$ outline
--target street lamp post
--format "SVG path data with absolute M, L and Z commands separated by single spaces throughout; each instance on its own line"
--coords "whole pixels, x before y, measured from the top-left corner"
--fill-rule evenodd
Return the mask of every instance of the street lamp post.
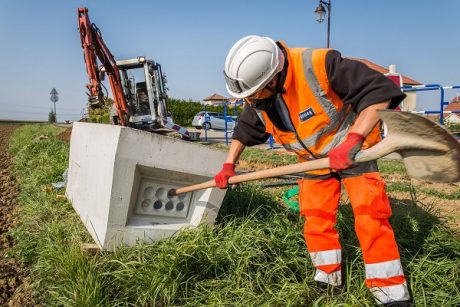
M 327 29 L 327 48 L 329 48 L 330 44 L 330 26 L 331 6 L 331 0 L 327 0 L 327 1 L 320 0 L 319 3 L 318 7 L 314 10 L 317 15 L 317 21 L 321 24 L 324 20 L 325 14 L 327 13 L 328 20 Z M 327 11 L 325 7 L 323 6 L 326 5 L 327 9 Z

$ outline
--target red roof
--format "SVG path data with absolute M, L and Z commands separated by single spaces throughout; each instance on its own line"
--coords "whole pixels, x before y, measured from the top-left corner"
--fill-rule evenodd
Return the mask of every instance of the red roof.
M 449 114 L 449 113 L 445 111 L 460 111 L 460 97 L 456 96 L 458 97 L 453 98 L 451 101 L 444 110 L 444 117 L 449 116 L 452 114 L 459 116 L 458 114 L 454 113 Z M 434 121 L 439 121 L 440 114 L 437 115 L 427 115 L 426 117 Z
M 219 94 L 215 93 L 203 99 L 205 101 L 226 101 L 229 99 Z
M 368 66 L 368 67 L 377 71 L 383 74 L 385 74 L 389 73 L 389 69 L 386 68 L 372 62 L 366 59 L 357 58 L 353 58 L 347 57 L 349 59 L 358 61 L 363 63 Z M 420 85 L 423 84 L 410 78 L 406 76 L 402 75 L 403 80 L 403 84 L 408 85 Z
M 447 111 L 460 111 L 460 96 L 459 98 L 458 96 L 454 98 L 444 110 Z

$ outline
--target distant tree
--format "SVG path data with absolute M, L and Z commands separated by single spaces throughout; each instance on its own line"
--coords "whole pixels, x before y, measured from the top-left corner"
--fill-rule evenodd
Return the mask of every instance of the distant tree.
M 168 108 L 173 117 L 174 122 L 182 126 L 191 126 L 193 118 L 198 112 L 206 110 L 210 112 L 224 113 L 224 106 L 206 106 L 198 101 L 187 100 L 168 97 Z M 229 106 L 227 111 L 230 116 L 234 115 L 234 104 L 233 106 Z M 242 111 L 242 106 L 238 106 L 236 114 L 240 114 Z
M 162 73 L 162 80 L 164 88 L 164 89 L 166 92 L 169 91 L 169 87 L 167 85 L 168 81 L 167 76 L 165 73 Z
M 53 123 L 57 122 L 56 121 L 56 115 L 53 110 L 52 108 L 48 115 L 48 122 Z

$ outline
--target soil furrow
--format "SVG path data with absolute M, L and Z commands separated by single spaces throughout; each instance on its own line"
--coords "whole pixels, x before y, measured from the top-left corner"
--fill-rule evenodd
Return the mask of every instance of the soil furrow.
M 18 210 L 16 199 L 19 191 L 18 184 L 12 172 L 12 166 L 11 157 L 8 152 L 9 139 L 18 125 L 0 125 L 0 306 L 31 306 L 33 300 L 21 290 L 30 282 L 25 269 L 13 258 L 8 256 L 8 250 L 15 244 L 14 240 L 8 232 L 11 226 L 16 223 Z

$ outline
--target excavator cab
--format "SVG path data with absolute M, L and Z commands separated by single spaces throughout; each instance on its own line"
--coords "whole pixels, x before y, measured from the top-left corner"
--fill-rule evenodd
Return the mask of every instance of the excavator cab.
M 145 130 L 161 133 L 167 133 L 169 129 L 178 132 L 187 139 L 189 133 L 186 129 L 174 124 L 167 108 L 167 97 L 160 65 L 152 60 L 147 59 L 142 56 L 134 59 L 120 60 L 116 62 L 120 74 L 120 78 L 123 92 L 130 115 L 128 119 L 129 125 L 135 128 Z M 119 119 L 114 104 L 111 114 L 111 119 L 112 123 L 118 123 Z M 101 66 L 99 71 L 104 72 L 105 68 Z
M 104 42 L 99 28 L 89 20 L 88 8 L 78 8 L 78 21 L 81 43 L 83 50 L 89 81 L 87 85 L 90 106 L 95 107 L 100 106 L 104 99 L 103 86 L 102 82 L 107 73 L 114 101 L 111 112 L 111 119 L 112 123 L 163 134 L 171 132 L 178 132 L 184 139 L 189 139 L 189 132 L 184 128 L 174 123 L 167 108 L 167 97 L 164 82 L 164 77 L 159 64 L 142 56 L 136 58 L 124 60 L 116 60 Z M 130 73 L 136 71 L 135 75 Z

